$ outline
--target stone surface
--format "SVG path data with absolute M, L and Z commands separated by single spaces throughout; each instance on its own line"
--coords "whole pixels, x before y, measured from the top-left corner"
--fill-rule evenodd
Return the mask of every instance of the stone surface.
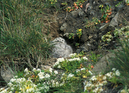
M 79 10 L 72 11 L 71 13 L 74 18 L 75 18 L 79 16 L 83 16 L 84 12 L 82 9 L 77 9 Z
M 2 77 L 5 81 L 7 84 L 9 82 L 12 77 L 13 79 L 13 77 L 15 73 L 10 67 L 6 67 L 6 68 L 2 66 L 1 69 L 1 75 Z
M 119 26 L 118 25 L 118 21 L 119 11 L 111 21 L 109 25 L 109 27 L 111 27 L 115 29 L 115 27 Z
M 107 70 L 109 66 L 110 67 L 112 65 L 110 61 L 109 63 L 110 57 L 111 57 L 115 58 L 115 54 L 110 52 L 108 53 L 99 60 L 95 65 L 92 71 L 96 72 L 94 73 L 96 74 L 100 74 L 98 73 L 103 72 Z M 115 51 L 119 51 L 123 49 L 120 47 L 114 50 Z
M 60 28 L 61 31 L 65 31 L 67 27 L 67 23 L 63 23 L 61 27 Z

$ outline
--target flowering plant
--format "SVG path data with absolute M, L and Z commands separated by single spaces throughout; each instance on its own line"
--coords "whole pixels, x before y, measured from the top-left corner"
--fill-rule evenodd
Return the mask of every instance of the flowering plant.
M 110 11 L 112 11 L 111 7 L 107 6 L 104 8 L 103 9 L 103 5 L 98 6 L 101 8 L 102 15 L 101 19 L 101 23 L 105 22 L 108 23 L 109 21 L 109 16 L 113 13 Z
M 82 29 L 78 29 L 77 32 L 77 36 L 80 38 L 82 35 Z
M 83 8 L 83 3 L 86 1 L 82 0 L 81 1 L 79 0 L 76 2 L 75 1 L 72 7 L 68 6 L 65 10 L 69 12 L 73 11 L 80 8 Z M 68 4 L 66 2 L 61 4 L 64 5 L 66 6 Z
M 96 93 L 100 93 L 104 90 L 103 89 L 102 87 L 108 83 L 109 80 L 111 82 L 117 84 L 118 81 L 115 81 L 118 79 L 116 78 L 120 76 L 120 73 L 118 69 L 117 71 L 114 67 L 112 70 L 112 72 L 107 73 L 104 75 L 103 76 L 100 72 L 100 74 L 96 76 L 92 76 L 89 80 L 90 81 L 84 81 L 84 91 Z

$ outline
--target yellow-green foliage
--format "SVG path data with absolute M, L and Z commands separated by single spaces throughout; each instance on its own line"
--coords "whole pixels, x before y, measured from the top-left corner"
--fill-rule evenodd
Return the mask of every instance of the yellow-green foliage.
M 111 32 L 107 32 L 105 35 L 103 35 L 101 39 L 103 39 L 101 40 L 105 42 L 109 42 L 113 39 L 113 35 L 112 37 Z

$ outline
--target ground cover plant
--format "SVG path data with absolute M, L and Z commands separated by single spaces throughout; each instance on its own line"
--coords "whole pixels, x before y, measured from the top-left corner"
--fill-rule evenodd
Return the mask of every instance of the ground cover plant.
M 20 76 L 16 76 L 10 80 L 10 81 L 8 84 L 8 88 L 4 89 L 2 88 L 0 89 L 1 93 L 8 93 L 16 91 L 14 92 L 18 93 L 17 92 L 23 93 L 27 92 L 28 93 L 50 93 L 48 92 L 59 93 L 61 92 L 70 93 L 68 92 L 73 93 L 79 92 L 86 93 L 90 92 L 91 93 L 99 93 L 104 90 L 101 88 L 106 85 L 109 82 L 116 85 L 120 82 L 119 81 L 121 73 L 117 69 L 113 68 L 112 71 L 105 74 L 101 74 L 94 76 L 91 67 L 83 67 L 83 65 L 81 65 L 83 62 L 88 60 L 87 57 L 83 56 L 84 57 L 76 57 L 80 55 L 75 54 L 71 54 L 69 59 L 60 58 L 59 57 L 57 61 L 53 66 L 54 68 L 58 68 L 58 70 L 51 68 L 48 70 L 44 70 L 33 68 L 32 70 L 28 70 L 28 68 L 25 69 L 22 77 Z M 80 65 L 71 65 L 76 63 L 74 62 L 79 63 Z M 63 70 L 63 72 L 59 72 L 59 68 Z

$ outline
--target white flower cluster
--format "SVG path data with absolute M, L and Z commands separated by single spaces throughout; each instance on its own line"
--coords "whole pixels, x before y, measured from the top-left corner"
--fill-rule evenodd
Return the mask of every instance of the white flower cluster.
M 51 78 L 50 77 L 50 75 L 48 74 L 43 73 L 45 72 L 42 72 L 38 73 L 38 75 L 40 80 L 45 79 Z
M 76 69 L 76 73 L 80 72 L 81 71 L 85 71 L 87 69 L 84 68 L 80 68 L 82 69 Z
M 67 59 L 67 62 L 76 61 L 80 61 L 82 59 L 78 58 L 74 58 L 72 59 Z
M 69 57 L 74 57 L 78 54 L 74 53 L 72 54 L 70 54 Z
M 69 80 L 73 78 L 74 76 L 74 74 L 70 73 L 69 74 L 63 73 L 61 77 L 61 80 Z
M 90 81 L 84 81 L 84 91 L 91 91 L 91 89 L 93 93 L 100 93 L 104 90 L 102 88 L 106 83 L 107 85 L 107 80 L 113 78 L 113 76 L 120 76 L 120 73 L 118 69 L 117 71 L 114 67 L 113 70 L 112 68 L 113 72 L 110 72 L 104 75 L 98 74 L 100 75 L 94 76 L 93 76 L 88 80 Z
M 78 55 L 75 53 L 74 54 L 70 54 L 69 57 L 72 57 L 70 59 L 58 58 L 57 61 L 53 66 L 54 68 L 58 67 L 56 68 L 61 68 L 61 67 L 60 63 L 65 61 L 66 62 L 81 61 L 84 60 L 88 60 L 88 58 L 84 56 L 84 57 L 81 58 L 77 57 L 78 58 L 74 57 Z
M 38 90 L 37 85 L 34 84 L 31 80 L 27 80 L 24 78 L 19 78 L 15 77 L 13 78 L 12 78 L 8 84 L 8 88 L 3 90 L 3 91 L 0 92 L 1 93 L 13 93 L 13 91 L 17 92 L 18 93 L 42 93 Z M 18 90 L 15 90 L 16 89 Z
M 58 73 L 58 71 L 56 70 L 51 69 L 53 68 L 49 68 L 49 70 L 52 75 L 53 72 L 56 76 Z
M 12 78 L 8 84 L 8 88 L 3 90 L 4 89 L 0 89 L 0 93 L 11 93 L 11 91 L 15 91 L 14 90 L 18 92 L 19 93 L 42 93 L 39 91 L 43 91 L 41 92 L 45 93 L 49 91 L 50 83 L 50 79 L 51 75 L 55 74 L 55 77 L 58 73 L 58 71 L 52 69 L 51 67 L 50 71 L 49 69 L 50 73 L 52 72 L 52 74 L 47 73 L 41 71 L 41 69 L 32 68 L 34 69 L 31 71 L 27 70 L 29 69 L 27 67 L 24 71 L 25 74 L 24 75 L 25 78 L 17 78 L 17 76 L 14 77 L 16 78 Z M 38 82 L 36 84 L 36 86 L 32 80 L 31 82 L 31 78 L 33 80 L 32 76 L 34 76 Z M 42 80 L 42 84 L 41 82 Z
M 67 79 L 71 78 L 75 75 L 71 73 L 70 73 L 67 77 Z
M 76 69 L 76 73 L 83 72 L 81 71 L 86 71 L 86 68 L 82 68 L 80 69 Z M 93 74 L 89 69 L 88 73 L 91 75 L 93 75 Z
M 63 58 L 58 58 L 56 62 L 53 66 L 54 67 L 59 66 L 56 68 L 61 68 L 59 64 L 61 64 L 59 63 L 65 61 L 65 59 Z
M 79 55 L 76 53 L 72 53 L 74 54 L 70 54 L 69 57 L 74 58 L 78 57 Z M 84 60 L 88 60 L 89 59 L 85 56 L 81 58 Z
M 60 83 L 57 81 L 52 79 L 51 81 L 50 79 L 50 86 L 53 87 L 59 87 L 64 85 L 65 84 L 64 80 L 62 83 Z

